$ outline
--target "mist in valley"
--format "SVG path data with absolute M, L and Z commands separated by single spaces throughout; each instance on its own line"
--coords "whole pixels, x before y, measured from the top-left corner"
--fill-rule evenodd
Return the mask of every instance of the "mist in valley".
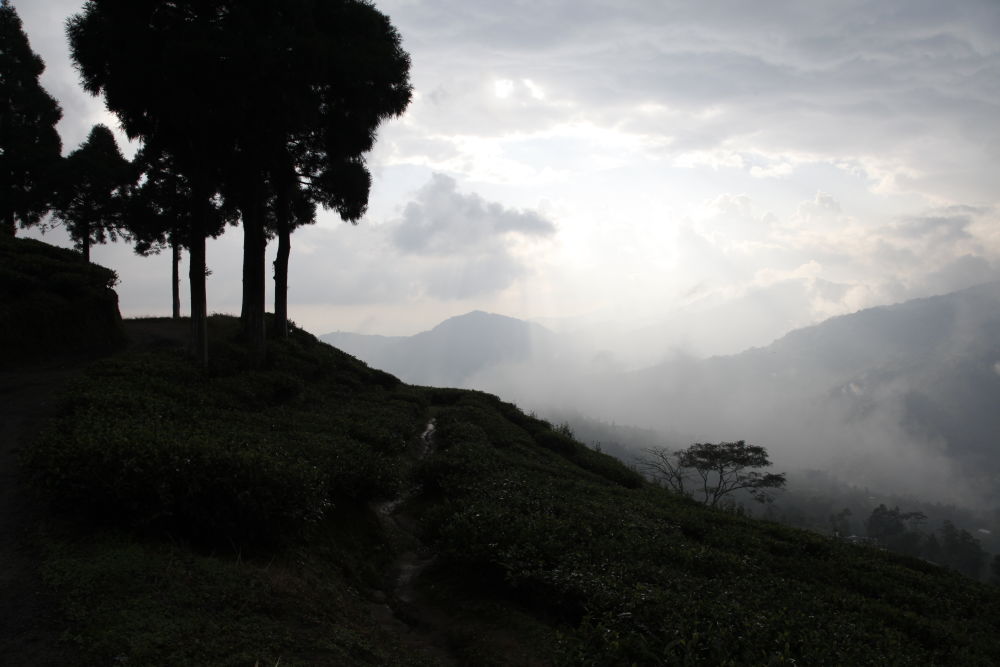
M 651 445 L 680 449 L 693 443 L 744 440 L 767 447 L 776 471 L 790 471 L 790 484 L 794 485 L 797 471 L 821 471 L 844 483 L 882 497 L 895 496 L 949 504 L 988 512 L 997 507 L 1000 467 L 995 455 L 996 435 L 1000 428 L 1000 303 L 1000 285 L 993 283 L 945 295 L 861 311 L 787 333 L 772 343 L 728 355 L 700 356 L 676 342 L 658 347 L 639 342 L 648 330 L 618 335 L 615 346 L 606 331 L 583 327 L 558 331 L 532 323 L 479 312 L 457 317 L 417 336 L 386 339 L 330 334 L 325 339 L 409 382 L 460 386 L 488 391 L 554 422 L 568 422 L 582 440 L 627 460 Z M 691 327 L 712 328 L 705 320 Z

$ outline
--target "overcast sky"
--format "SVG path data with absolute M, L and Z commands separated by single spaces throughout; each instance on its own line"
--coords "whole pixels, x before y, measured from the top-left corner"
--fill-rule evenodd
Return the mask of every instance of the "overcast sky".
M 375 178 L 369 214 L 355 227 L 328 213 L 293 237 L 290 317 L 316 334 L 337 330 L 390 334 L 413 334 L 449 316 L 477 309 L 560 324 L 616 322 L 621 329 L 673 323 L 664 345 L 687 344 L 700 353 L 735 351 L 828 316 L 1000 279 L 1000 4 L 995 0 L 776 1 L 556 0 L 497 2 L 482 0 L 384 0 L 375 4 L 395 23 L 412 58 L 413 102 L 405 116 L 385 125 L 369 162 Z M 63 153 L 78 147 L 94 122 L 116 123 L 81 88 L 70 63 L 62 24 L 83 5 L 79 0 L 20 0 L 15 3 L 33 47 L 49 65 L 42 83 L 63 105 Z M 125 316 L 169 312 L 169 266 L 165 258 L 139 260 L 121 245 L 93 250 L 94 260 L 120 272 L 121 310 Z M 241 230 L 233 229 L 209 247 L 209 309 L 214 312 L 239 312 Z M 716 331 L 710 342 L 690 332 Z M 65 244 L 57 231 L 44 238 Z

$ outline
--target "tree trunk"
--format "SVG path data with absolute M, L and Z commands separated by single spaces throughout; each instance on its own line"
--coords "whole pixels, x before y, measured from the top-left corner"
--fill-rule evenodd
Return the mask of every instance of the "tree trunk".
M 278 194 L 276 205 L 276 224 L 278 240 L 277 254 L 274 263 L 274 280 L 275 284 L 274 303 L 274 321 L 273 334 L 275 338 L 283 339 L 288 337 L 288 315 L 287 306 L 288 270 L 290 250 L 291 219 L 291 203 L 288 189 L 282 189 Z
M 243 210 L 244 246 L 243 277 L 242 332 L 250 348 L 251 362 L 254 367 L 259 367 L 263 364 L 266 351 L 265 328 L 265 269 L 266 239 L 264 225 L 266 201 L 262 179 L 258 179 L 251 191 Z
M 207 313 L 206 268 L 205 218 L 207 214 L 208 198 L 196 190 L 195 195 L 195 210 L 190 222 L 189 249 L 189 269 L 191 328 L 191 353 L 199 362 L 202 368 L 206 368 L 208 363 Z
M 81 249 L 83 257 L 85 262 L 90 263 L 90 251 L 91 241 L 89 231 L 89 227 L 85 227 L 86 232 L 81 241 Z
M 180 319 L 180 279 L 179 274 L 180 252 L 180 245 L 177 239 L 171 234 L 171 250 L 172 272 L 171 276 L 172 296 L 172 319 Z

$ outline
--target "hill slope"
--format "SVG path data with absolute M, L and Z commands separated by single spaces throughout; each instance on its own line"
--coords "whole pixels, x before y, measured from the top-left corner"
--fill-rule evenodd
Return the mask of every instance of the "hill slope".
M 539 325 L 508 317 L 479 311 L 475 311 L 443 321 L 431 330 L 407 337 L 371 336 L 339 332 L 327 333 L 320 339 L 360 358 L 375 367 L 389 369 L 407 382 L 438 386 L 462 386 L 477 373 L 498 365 L 524 362 L 552 355 L 558 348 L 555 334 Z
M 27 460 L 35 480 L 57 515 L 73 519 L 48 538 L 47 574 L 77 624 L 71 635 L 96 665 L 124 657 L 130 664 L 489 664 L 777 664 L 996 664 L 1000 659 L 1000 593 L 925 563 L 702 507 L 646 484 L 619 463 L 486 393 L 407 386 L 298 331 L 288 343 L 271 343 L 267 369 L 245 371 L 234 320 L 213 317 L 213 369 L 204 377 L 176 349 L 134 350 L 99 363 L 65 400 L 64 415 L 40 441 Z M 423 436 L 434 423 L 432 446 Z
M 118 282 L 114 271 L 84 261 L 79 253 L 33 240 L 0 236 L 0 347 L 13 353 L 4 355 L 0 361 L 0 368 L 6 368 L 27 362 L 50 359 L 55 356 L 94 352 L 106 352 L 121 346 L 124 340 L 117 296 L 112 288 Z
M 584 354 L 575 354 L 566 337 L 535 335 L 535 346 L 523 344 L 531 324 L 497 316 L 453 318 L 434 330 L 412 338 L 386 339 L 379 353 L 369 347 L 381 339 L 341 335 L 336 340 L 363 359 L 418 382 L 472 386 L 492 391 L 547 414 L 580 412 L 605 421 L 657 429 L 672 446 L 686 446 L 692 442 L 747 439 L 767 446 L 779 467 L 819 468 L 836 472 L 843 479 L 889 492 L 978 507 L 993 507 L 1000 499 L 1000 458 L 995 455 L 996 435 L 1000 430 L 1000 285 L 994 282 L 954 293 L 856 312 L 792 332 L 768 346 L 733 355 L 703 359 L 680 356 L 643 371 L 597 373 Z M 495 352 L 490 341 L 510 341 L 506 355 Z

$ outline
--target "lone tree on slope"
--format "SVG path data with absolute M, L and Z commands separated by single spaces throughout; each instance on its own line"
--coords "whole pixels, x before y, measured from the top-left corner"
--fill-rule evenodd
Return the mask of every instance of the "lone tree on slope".
M 772 466 L 765 447 L 746 444 L 743 440 L 734 442 L 708 443 L 696 443 L 684 450 L 675 452 L 662 448 L 645 449 L 646 455 L 638 461 L 639 466 L 667 484 L 673 490 L 688 496 L 700 491 L 702 503 L 715 507 L 722 497 L 740 490 L 746 490 L 758 501 L 765 502 L 772 498 L 768 490 L 782 488 L 786 482 L 785 473 L 763 473 L 758 470 Z M 691 486 L 685 487 L 684 481 L 690 479 L 696 491 L 691 491 Z
M 131 163 L 121 153 L 110 129 L 99 124 L 94 126 L 85 142 L 64 160 L 54 207 L 54 218 L 64 223 L 78 250 L 82 252 L 84 259 L 89 262 L 91 245 L 95 243 L 103 244 L 109 239 L 113 241 L 125 230 L 125 218 L 129 187 L 134 181 Z
M 59 105 L 40 85 L 38 80 L 45 67 L 41 58 L 33 52 L 15 9 L 7 0 L 0 2 L 0 112 L 0 234 L 15 236 L 17 226 L 26 227 L 36 224 L 50 208 L 54 184 L 52 177 L 61 159 L 61 142 L 55 127 L 62 115 Z

